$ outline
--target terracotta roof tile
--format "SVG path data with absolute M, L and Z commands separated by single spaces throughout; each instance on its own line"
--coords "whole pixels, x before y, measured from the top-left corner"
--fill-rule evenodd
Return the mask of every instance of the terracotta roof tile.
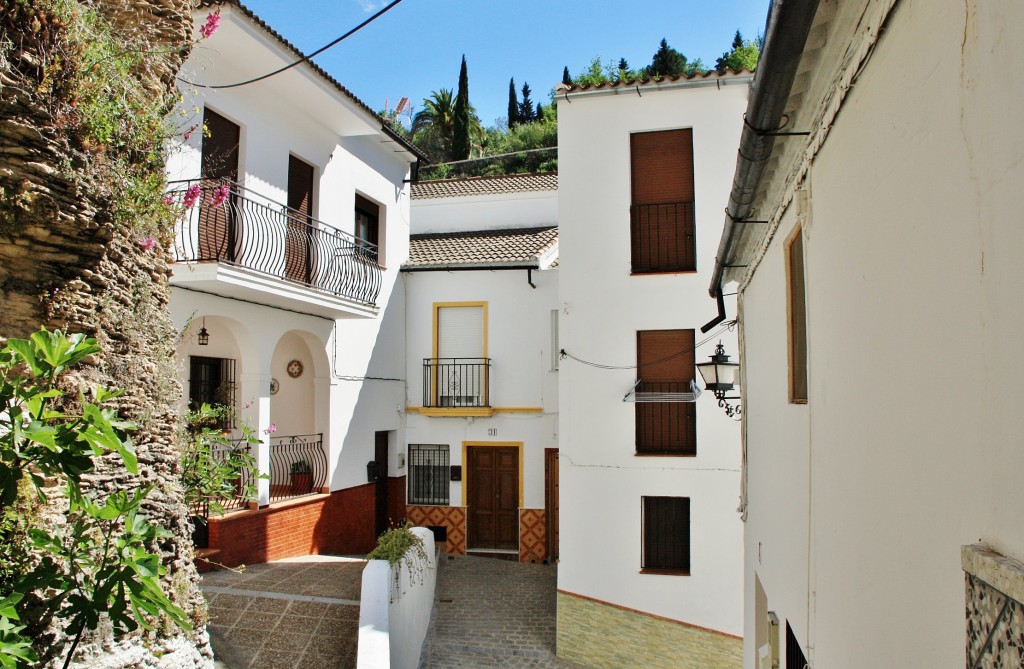
M 412 199 L 425 199 L 480 195 L 487 195 L 550 191 L 558 191 L 558 173 L 544 173 L 542 174 L 517 174 L 428 181 L 422 181 L 412 184 Z
M 726 78 L 754 74 L 745 68 L 739 72 L 729 69 L 724 73 L 720 74 L 713 70 L 703 75 L 697 74 L 690 75 L 666 76 L 656 79 L 651 78 L 593 85 L 588 84 L 582 86 L 574 84 L 568 85 L 560 82 L 556 87 L 556 95 L 578 92 L 603 90 L 645 88 L 655 88 L 666 83 L 672 83 L 688 81 L 701 81 L 709 79 Z
M 544 227 L 440 233 L 415 234 L 410 237 L 410 258 L 403 268 L 409 270 L 455 266 L 508 266 L 537 267 L 539 259 L 558 246 L 558 227 Z

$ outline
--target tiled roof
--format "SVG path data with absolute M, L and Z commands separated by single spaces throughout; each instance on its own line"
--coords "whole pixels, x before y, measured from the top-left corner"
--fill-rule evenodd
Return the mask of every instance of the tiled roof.
M 477 266 L 481 267 L 506 266 L 537 267 L 539 259 L 558 246 L 558 227 L 544 227 L 441 233 L 415 234 L 410 237 L 410 258 L 403 268 L 409 270 L 458 266 Z
M 407 150 L 421 160 L 427 163 L 426 156 L 423 152 L 389 128 L 383 118 L 367 104 L 357 97 L 324 69 L 311 60 L 306 60 L 306 64 L 331 85 L 372 117 L 381 123 L 382 131 L 400 144 Z M 199 0 L 198 8 L 204 8 L 219 5 L 227 5 L 234 6 L 296 56 L 300 59 L 306 59 L 306 55 L 293 44 L 239 0 Z
M 665 76 L 658 79 L 651 78 L 594 85 L 589 84 L 580 86 L 575 84 L 567 85 L 563 83 L 558 84 L 556 88 L 556 95 L 587 91 L 644 88 L 654 88 L 667 83 L 672 83 L 727 78 L 743 75 L 753 75 L 751 71 L 745 69 L 738 71 L 728 69 L 725 73 L 719 74 L 714 69 L 703 75 L 695 74 L 688 76 L 683 75 L 673 76 Z
M 424 199 L 466 196 L 551 191 L 558 191 L 558 173 L 544 173 L 542 174 L 518 174 L 478 177 L 469 177 L 454 179 L 416 182 L 412 184 L 412 199 Z

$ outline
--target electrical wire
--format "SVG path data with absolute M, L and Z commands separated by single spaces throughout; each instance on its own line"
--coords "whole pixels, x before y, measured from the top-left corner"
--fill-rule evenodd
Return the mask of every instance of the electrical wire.
M 281 73 L 308 61 L 346 39 L 368 25 L 401 2 L 403 0 L 393 0 L 393 1 L 355 27 L 339 37 L 313 52 L 303 56 L 299 59 L 269 73 L 243 81 L 230 84 L 213 85 L 197 83 L 178 77 L 181 82 L 197 88 L 214 89 L 226 89 L 238 87 L 258 82 Z
M 645 363 L 644 366 L 659 364 L 686 354 L 693 352 L 701 346 L 713 340 L 727 330 L 733 331 L 737 322 L 733 320 L 726 322 L 717 330 L 700 341 L 695 343 L 693 347 L 676 352 L 663 358 Z M 603 364 L 585 360 L 572 355 L 563 348 L 560 351 L 560 358 L 564 359 L 568 358 L 580 363 L 586 365 L 600 369 L 615 370 L 629 370 L 638 368 L 639 364 L 623 366 Z

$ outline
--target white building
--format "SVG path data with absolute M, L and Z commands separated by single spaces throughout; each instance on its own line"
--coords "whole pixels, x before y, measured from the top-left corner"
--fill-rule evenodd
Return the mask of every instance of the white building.
M 736 510 L 740 488 L 739 425 L 720 409 L 710 394 L 688 403 L 695 362 L 705 361 L 719 341 L 735 352 L 735 335 L 720 325 L 707 343 L 698 328 L 708 319 L 706 286 L 711 275 L 751 74 L 730 74 L 638 84 L 559 88 L 560 345 L 569 356 L 560 362 L 559 429 L 561 507 L 558 612 L 558 654 L 594 667 L 739 667 L 742 645 L 742 525 Z
M 1024 327 L 1021 211 L 1024 206 L 1024 136 L 1011 120 L 1024 103 L 1024 80 L 1006 73 L 1021 62 L 1024 5 L 1013 0 L 926 3 L 886 0 L 775 3 L 748 113 L 741 152 L 762 165 L 739 163 L 729 215 L 768 223 L 726 223 L 712 290 L 739 291 L 747 489 L 745 539 L 745 667 L 1024 667 L 1024 501 L 1020 333 Z M 568 218 L 562 217 L 566 267 L 572 250 Z M 768 135 L 780 126 L 806 135 Z M 563 165 L 563 192 L 571 187 Z
M 375 533 L 403 514 L 397 452 L 402 436 L 405 304 L 398 272 L 408 253 L 410 175 L 418 154 L 383 125 L 378 115 L 318 67 L 307 62 L 265 80 L 237 87 L 218 88 L 271 72 L 302 57 L 298 50 L 238 2 L 223 2 L 197 13 L 198 23 L 215 7 L 222 14 L 218 32 L 197 46 L 182 71 L 183 129 L 194 127 L 167 166 L 173 198 L 182 211 L 174 242 L 171 313 L 182 335 L 179 347 L 182 379 L 189 403 L 218 402 L 236 407 L 235 429 L 243 422 L 255 428 L 262 442 L 255 449 L 260 472 L 270 476 L 258 481 L 258 507 L 311 492 L 331 493 L 304 497 L 301 504 L 211 521 L 210 542 L 225 564 L 261 561 L 306 552 L 362 552 L 373 548 Z
M 402 267 L 406 299 L 406 377 L 408 381 L 406 436 L 408 461 L 407 516 L 414 524 L 434 527 L 449 554 L 509 553 L 528 563 L 550 559 L 557 545 L 557 302 L 557 174 L 474 178 L 413 184 L 413 229 L 409 261 Z

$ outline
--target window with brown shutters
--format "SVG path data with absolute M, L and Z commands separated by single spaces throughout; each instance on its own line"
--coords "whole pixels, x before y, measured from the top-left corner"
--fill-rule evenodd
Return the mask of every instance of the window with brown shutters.
M 208 194 L 225 182 L 238 182 L 240 127 L 221 115 L 207 108 L 203 116 L 204 130 L 201 148 L 201 176 L 204 182 L 204 193 Z M 198 226 L 199 244 L 199 260 L 213 260 L 236 261 L 241 241 L 237 213 L 233 198 L 226 204 L 215 206 L 211 204 L 212 198 L 204 197 L 200 205 Z
M 631 153 L 631 205 L 630 212 L 632 272 L 637 273 L 696 271 L 696 259 L 694 212 L 694 176 L 692 128 L 663 131 L 634 133 L 630 137 Z
M 649 573 L 690 574 L 690 497 L 669 497 L 643 496 L 642 501 L 642 521 L 643 535 L 642 558 L 642 572 Z
M 313 238 L 315 231 L 312 224 L 315 170 L 313 166 L 294 156 L 289 156 L 288 187 L 288 219 L 285 249 L 285 270 L 287 278 L 305 284 L 311 283 Z
M 681 393 L 690 391 L 690 382 L 694 377 L 694 330 L 690 329 L 637 331 L 638 391 L 645 393 Z M 636 402 L 635 407 L 636 429 L 636 453 L 640 455 L 665 455 L 696 456 L 696 402 Z
M 788 306 L 789 326 L 788 336 L 789 352 L 789 398 L 791 403 L 806 403 L 808 399 L 807 339 L 805 270 L 801 228 L 797 227 L 786 244 L 787 262 Z
M 378 253 L 379 235 L 379 204 L 357 194 L 355 198 L 355 235 L 361 255 L 376 261 L 380 260 Z

